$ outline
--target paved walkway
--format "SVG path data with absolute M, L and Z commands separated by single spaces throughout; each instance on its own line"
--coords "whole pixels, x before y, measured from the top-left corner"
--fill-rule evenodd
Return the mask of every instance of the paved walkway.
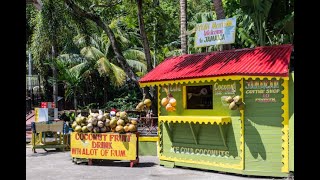
M 141 180 L 270 180 L 274 178 L 243 177 L 238 175 L 218 173 L 211 171 L 207 171 L 183 168 L 167 168 L 159 165 L 159 159 L 155 156 L 140 156 L 140 163 L 137 167 L 129 168 L 129 161 L 108 161 L 104 163 L 96 164 L 90 166 L 83 164 L 77 165 L 73 163 L 69 151 L 65 152 L 46 152 L 41 149 L 36 150 L 39 153 L 33 153 L 30 146 L 27 144 L 26 151 L 26 180 L 54 180 L 58 179 L 65 180 L 126 180 L 134 179 Z M 277 178 L 281 180 L 288 178 Z
M 37 149 L 37 153 L 33 153 L 31 149 L 31 145 L 26 144 L 26 180 L 53 180 L 57 179 L 66 180 L 100 180 L 104 179 L 113 180 L 111 179 L 120 180 L 136 179 L 143 180 L 189 180 L 270 180 L 274 178 L 252 177 L 248 177 L 237 175 L 220 173 L 195 169 L 181 168 L 166 168 L 159 165 L 159 159 L 155 156 L 140 156 L 140 163 L 138 167 L 130 168 L 128 161 L 108 161 L 90 166 L 82 164 L 78 165 L 74 164 L 70 155 L 70 151 L 62 152 L 51 151 L 47 152 L 41 149 Z M 29 115 L 30 119 L 26 120 L 26 143 L 30 142 L 31 138 L 31 122 L 34 122 L 34 116 Z M 282 180 L 289 178 L 276 178 Z

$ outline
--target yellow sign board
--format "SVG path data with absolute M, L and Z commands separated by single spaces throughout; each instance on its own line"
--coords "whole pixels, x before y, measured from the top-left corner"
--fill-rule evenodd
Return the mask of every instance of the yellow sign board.
M 100 159 L 104 159 L 127 160 L 135 160 L 137 155 L 137 138 L 136 134 L 129 133 L 125 134 L 113 133 L 83 133 L 71 132 L 71 156 L 77 158 Z

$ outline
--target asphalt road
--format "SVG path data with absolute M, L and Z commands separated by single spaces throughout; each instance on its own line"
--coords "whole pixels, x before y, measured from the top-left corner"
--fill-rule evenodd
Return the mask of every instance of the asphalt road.
M 26 179 L 29 180 L 100 180 L 161 180 L 170 180 L 270 180 L 274 178 L 245 177 L 240 175 L 217 173 L 217 172 L 183 168 L 167 168 L 159 165 L 159 160 L 154 156 L 140 156 L 140 162 L 137 167 L 129 168 L 129 161 L 109 161 L 101 163 L 96 163 L 93 165 L 89 166 L 85 164 L 78 164 L 73 163 L 69 151 L 63 152 L 59 152 L 51 151 L 47 152 L 41 149 L 37 149 L 37 153 L 32 153 L 30 145 L 26 145 Z M 277 178 L 282 180 L 285 178 Z

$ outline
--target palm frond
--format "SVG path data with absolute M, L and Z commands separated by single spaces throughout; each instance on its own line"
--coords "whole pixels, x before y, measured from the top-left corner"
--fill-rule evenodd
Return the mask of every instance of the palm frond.
M 138 71 L 143 72 L 141 73 L 146 73 L 147 71 L 147 67 L 145 63 L 135 60 L 126 59 L 127 62 L 129 66 L 137 70 Z
M 58 59 L 64 62 L 69 63 L 81 63 L 85 61 L 83 57 L 82 57 L 78 54 L 62 54 L 58 56 Z
M 124 69 L 122 69 L 116 65 L 112 63 L 110 63 L 112 67 L 111 69 L 113 73 L 112 73 L 110 77 L 111 81 L 115 86 L 119 86 L 124 85 L 124 84 L 126 81 L 126 73 L 122 70 Z
M 146 60 L 144 52 L 143 52 L 139 50 L 133 49 L 129 49 L 125 51 L 124 50 L 123 54 L 126 59 L 135 59 L 140 61 L 144 61 Z
M 257 46 L 257 43 L 255 42 L 255 38 L 254 40 L 248 33 L 247 30 L 246 30 L 242 28 L 238 28 L 239 36 L 241 41 L 247 46 L 251 45 L 249 46 L 252 47 Z
M 97 69 L 100 75 L 109 74 L 112 68 L 111 64 L 110 64 L 109 60 L 108 60 L 104 57 L 103 57 L 99 59 L 96 64 Z
M 77 65 L 76 65 L 69 69 L 70 72 L 74 74 L 78 77 L 80 77 L 86 69 L 87 67 L 87 63 L 83 62 L 85 63 L 81 63 Z
M 86 44 L 86 35 L 82 34 L 77 34 L 79 35 L 75 36 L 73 40 L 74 44 L 78 46 L 79 47 L 85 46 Z
M 81 55 L 82 55 L 86 58 L 90 60 L 97 60 L 103 57 L 104 57 L 104 55 L 101 51 L 94 47 L 88 46 L 90 47 L 85 47 L 80 51 Z

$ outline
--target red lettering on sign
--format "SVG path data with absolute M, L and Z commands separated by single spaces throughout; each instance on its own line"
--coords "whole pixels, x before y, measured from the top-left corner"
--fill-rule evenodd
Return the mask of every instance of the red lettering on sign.
M 121 157 L 125 157 L 126 155 L 125 150 L 111 150 L 111 156 Z
M 108 156 L 108 154 L 109 150 L 107 149 L 101 149 L 100 152 L 101 156 Z
M 92 148 L 101 148 L 108 149 L 112 149 L 112 142 L 98 142 L 92 141 Z

